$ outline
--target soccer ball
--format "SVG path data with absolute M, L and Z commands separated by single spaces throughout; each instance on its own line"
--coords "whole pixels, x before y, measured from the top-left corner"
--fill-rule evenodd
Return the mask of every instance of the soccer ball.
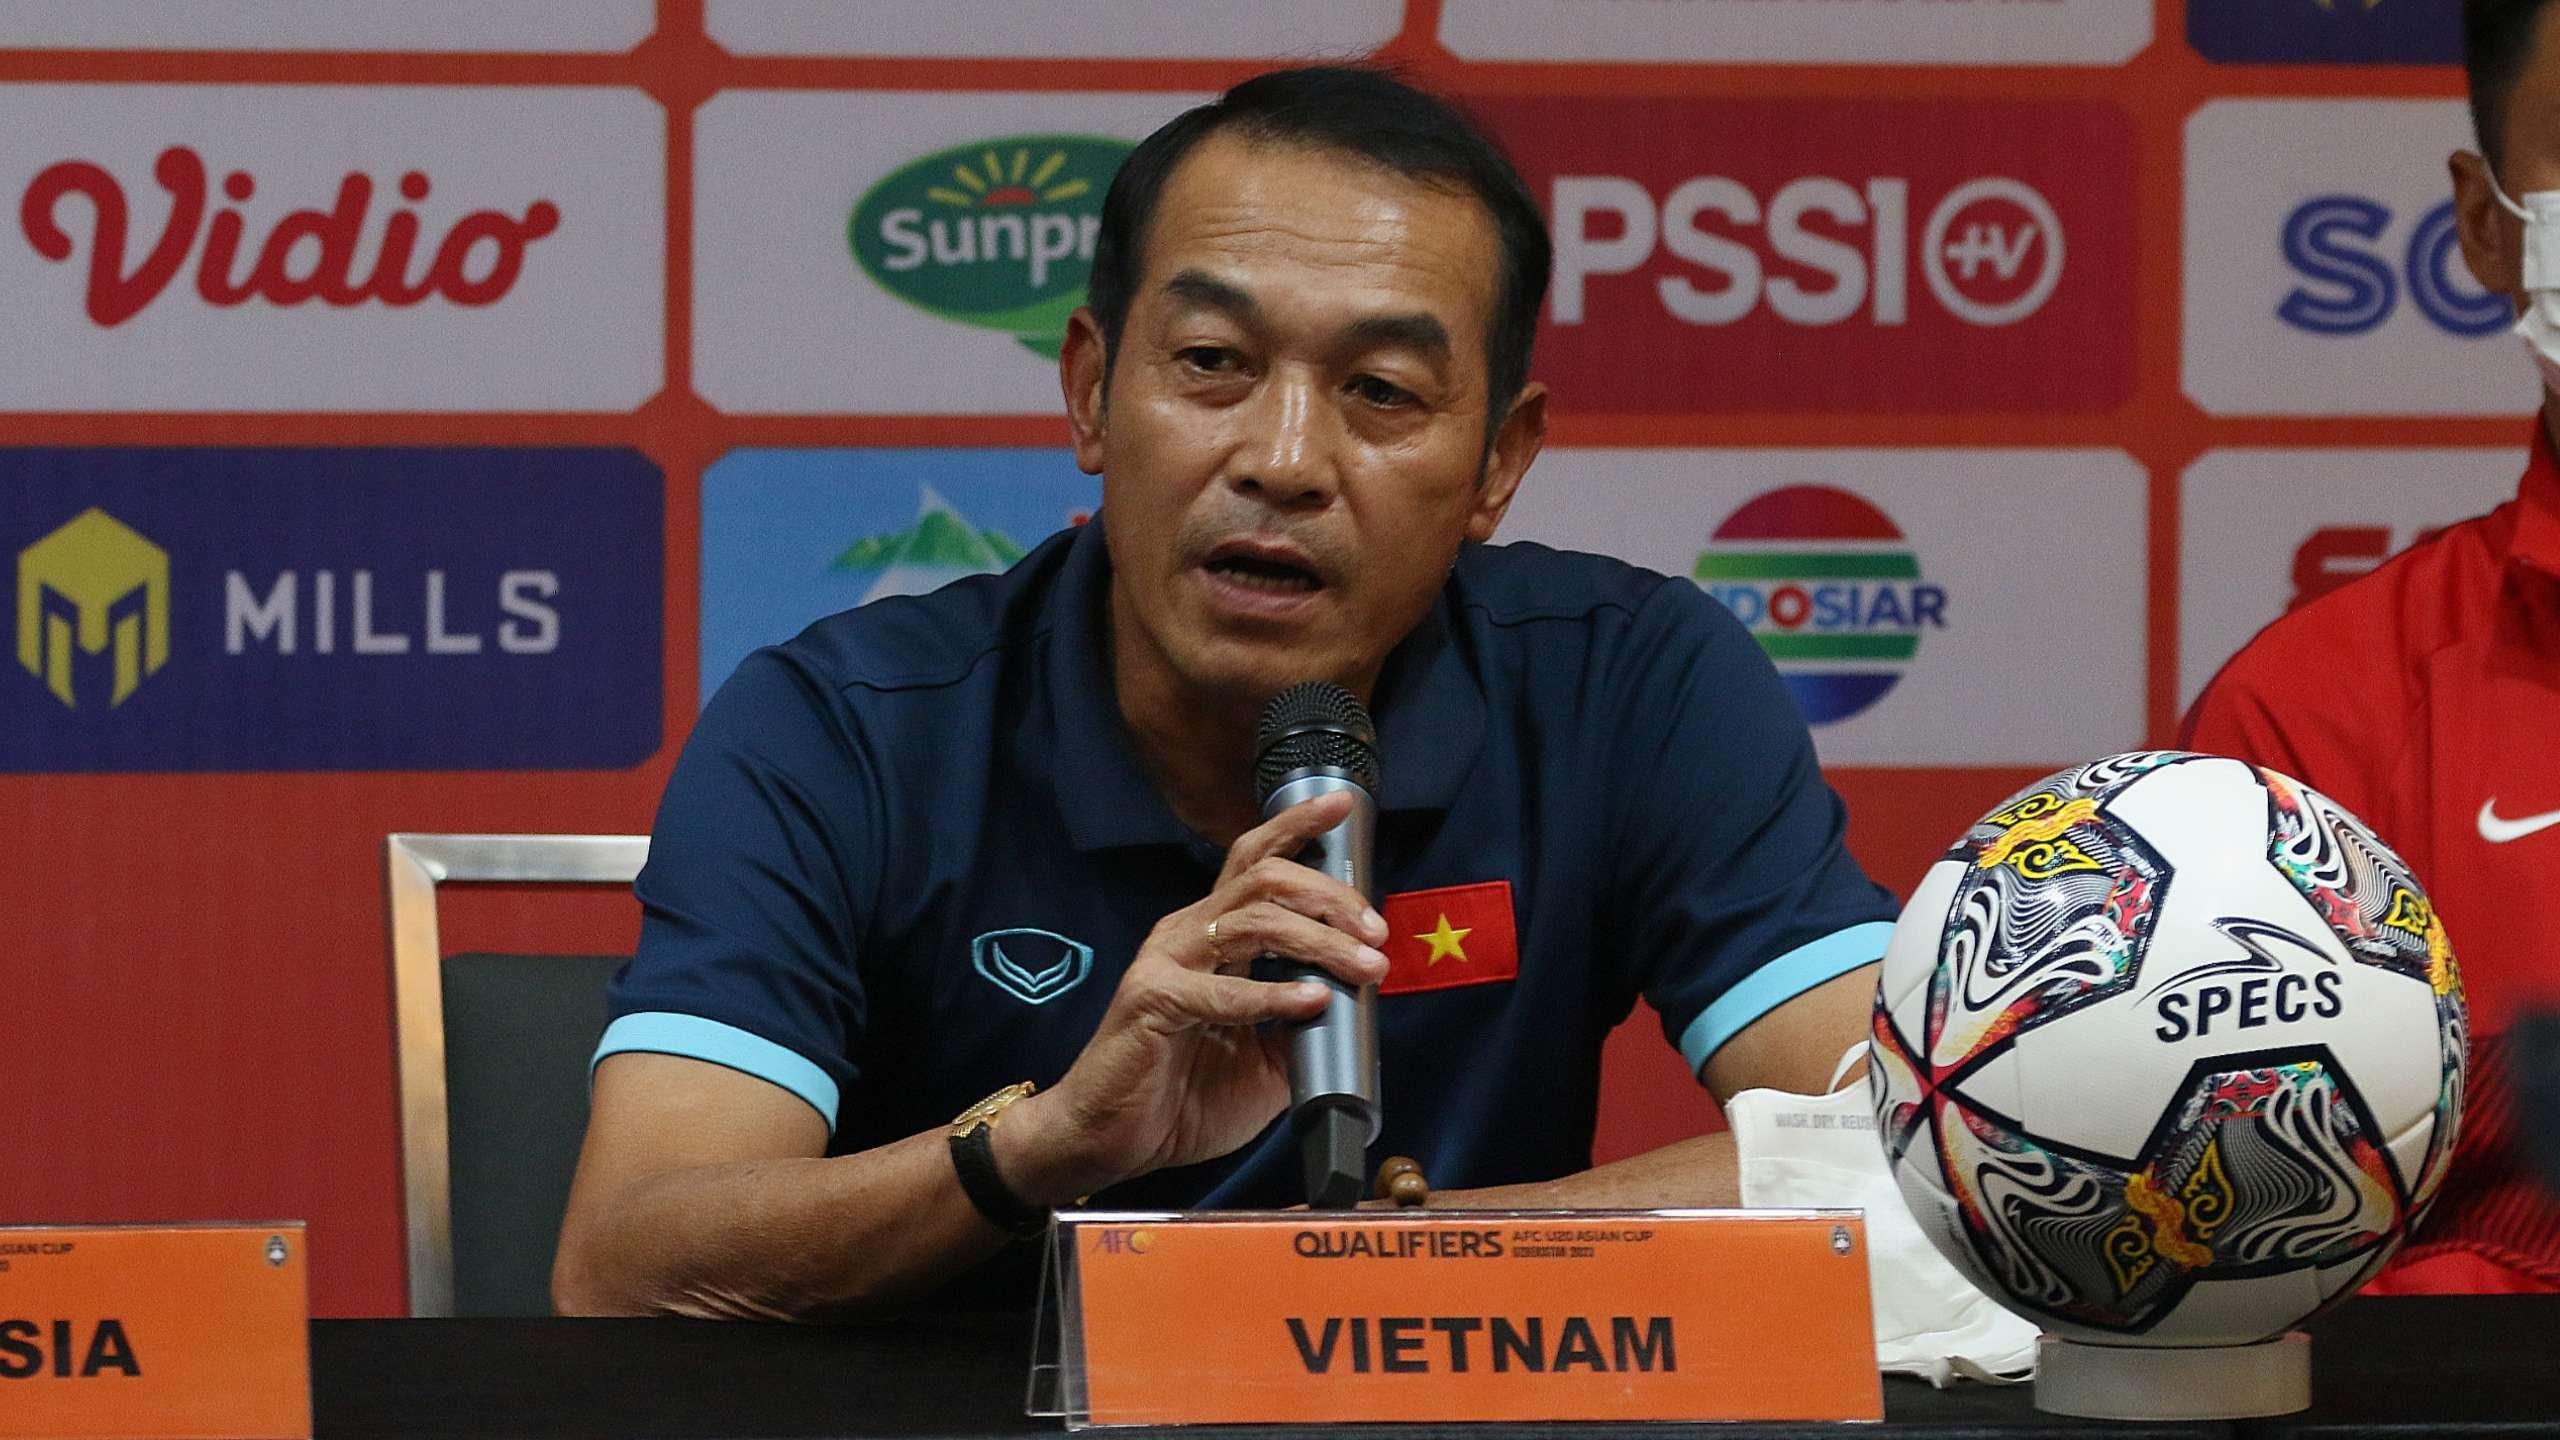
M 1904 1198 L 1939 1250 L 1987 1294 L 2053 1334 L 2090 1343 L 2159 1346 L 2239 1345 L 2274 1336 L 2370 1278 L 2422 1218 L 2453 1153 L 2463 1093 L 2468 1015 L 2446 933 L 2408 867 L 2355 818 L 2301 783 L 2231 758 L 2144 751 L 2053 774 L 1987 814 L 1929 871 L 1900 918 L 1881 967 L 1870 1082 L 1880 1137 Z

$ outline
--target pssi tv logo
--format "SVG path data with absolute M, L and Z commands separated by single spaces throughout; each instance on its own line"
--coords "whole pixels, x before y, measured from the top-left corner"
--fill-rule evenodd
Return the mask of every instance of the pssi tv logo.
M 1722 176 L 1693 176 L 1657 199 L 1634 179 L 1570 174 L 1554 181 L 1555 279 L 1550 315 L 1557 326 L 1584 324 L 1586 277 L 1628 275 L 1665 249 L 1686 267 L 1659 276 L 1654 287 L 1663 310 L 1688 325 L 1717 326 L 1740 322 L 1763 303 L 1781 320 L 1801 327 L 1838 325 L 1865 310 L 1874 326 L 1902 326 L 1910 319 L 1914 262 L 1935 305 L 1967 326 L 2000 327 L 2018 323 L 2040 310 L 2062 279 L 2066 246 L 2057 211 L 2036 188 L 2006 176 L 1971 178 L 1934 199 L 1913 249 L 1913 182 L 1901 176 L 1873 176 L 1861 188 L 1827 175 L 1793 179 L 1762 198 L 1738 180 Z M 1760 229 L 1777 264 L 1764 264 L 1760 248 L 1727 232 Z
M 1917 558 L 1890 516 L 1857 494 L 1827 485 L 1795 485 L 1767 492 L 1745 503 L 1717 527 L 1693 571 L 1696 581 L 1748 628 L 1777 667 L 1810 725 L 1843 721 L 1872 707 L 1894 687 L 1915 658 L 1923 632 L 1946 628 L 1947 592 L 1924 579 Z
M 1106 136 L 1023 135 L 972 142 L 926 155 L 889 174 L 860 198 L 848 224 L 848 238 L 855 260 L 865 274 L 898 298 L 942 319 L 1010 334 L 1035 353 L 1055 359 L 1062 345 L 1069 316 L 1085 299 L 1104 192 L 1132 145 Z
M 1540 372 L 1562 403 L 1612 413 L 2010 413 L 2113 410 L 2133 393 L 2132 351 L 2088 338 L 2128 332 L 2134 293 L 2120 279 L 2136 271 L 2137 128 L 2111 102 L 1821 99 L 1731 100 L 1545 96 L 1487 100 L 1480 105 L 1548 210 L 1555 272 L 1539 339 Z
M 74 651 L 93 656 L 112 648 L 112 682 L 104 706 L 122 705 L 147 677 L 168 663 L 170 643 L 170 573 L 168 552 L 94 506 L 20 552 L 17 562 L 17 653 L 20 666 L 39 679 L 64 707 L 99 706 L 102 697 L 79 694 L 74 681 Z
M 2403 291 L 2429 322 L 2448 334 L 2467 338 L 2494 334 L 2512 325 L 2515 316 L 2507 298 L 2475 287 L 2462 263 L 2453 204 L 2449 199 L 2424 212 L 2395 256 L 2392 208 L 2367 196 L 2333 192 L 2304 201 L 2287 215 L 2279 237 L 2284 260 L 2301 280 L 2279 301 L 2276 314 L 2294 328 L 2321 335 L 2356 336 L 2372 331 L 2388 321 Z
M 62 160 L 37 174 L 23 194 L 19 214 L 24 236 L 38 255 L 55 263 L 74 259 L 80 246 L 59 218 L 67 200 L 84 200 L 91 216 L 85 311 L 99 327 L 117 327 L 153 304 L 194 254 L 197 258 L 194 289 L 210 306 L 236 307 L 254 297 L 282 307 L 315 300 L 342 309 L 372 301 L 403 309 L 437 296 L 460 307 L 485 307 L 505 297 L 520 277 L 530 246 L 559 228 L 561 209 L 547 198 L 532 201 L 519 219 L 498 210 L 472 210 L 430 241 L 412 205 L 427 200 L 433 185 L 424 170 L 408 170 L 396 182 L 399 195 L 372 241 L 374 181 L 359 171 L 344 176 L 329 210 L 292 209 L 261 237 L 250 236 L 241 206 L 257 195 L 256 177 L 246 169 L 229 170 L 220 185 L 230 204 L 208 204 L 208 171 L 197 150 L 177 144 L 161 152 L 152 173 L 170 202 L 159 232 L 130 253 L 127 242 L 137 208 L 114 173 L 86 160 Z

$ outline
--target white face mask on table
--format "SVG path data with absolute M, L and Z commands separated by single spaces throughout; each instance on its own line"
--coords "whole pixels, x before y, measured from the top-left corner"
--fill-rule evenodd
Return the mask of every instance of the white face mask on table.
M 1879 1368 L 1886 1373 L 1919 1375 L 1942 1389 L 1959 1376 L 1997 1383 L 2021 1382 L 2033 1373 L 2038 1329 L 1984 1296 L 1938 1253 L 1904 1202 L 1878 1144 L 1865 1081 L 1842 1086 L 1839 1080 L 1868 1055 L 1868 1042 L 1860 1041 L 1843 1056 L 1827 1095 L 1807 1096 L 1763 1088 L 1739 1092 L 1724 1107 L 1736 1140 L 1742 1205 L 1752 1208 L 1856 1208 L 1865 1210 L 1870 1285 Z
M 2498 203 L 2523 221 L 2522 283 L 2528 303 L 2512 331 L 2526 346 L 2541 373 L 2546 390 L 2560 394 L 2560 191 L 2532 191 L 2522 197 L 2522 203 L 2508 196 L 2492 172 L 2488 178 Z

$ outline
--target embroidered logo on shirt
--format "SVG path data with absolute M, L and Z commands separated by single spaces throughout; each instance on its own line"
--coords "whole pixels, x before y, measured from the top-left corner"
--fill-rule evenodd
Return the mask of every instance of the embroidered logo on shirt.
M 1378 903 L 1391 932 L 1383 948 L 1392 968 L 1380 987 L 1380 994 L 1396 994 L 1516 980 L 1519 964 L 1510 885 L 1506 880 L 1389 895 Z
M 2504 844 L 2524 838 L 2560 823 L 2560 810 L 2509 820 L 2495 814 L 2496 801 L 2493 797 L 2484 803 L 2477 817 L 2478 831 L 2483 839 L 2494 844 Z
M 979 974 L 1025 1004 L 1041 1005 L 1076 988 L 1091 972 L 1092 947 L 1049 931 L 1032 928 L 1013 928 L 983 933 L 972 941 L 972 964 Z

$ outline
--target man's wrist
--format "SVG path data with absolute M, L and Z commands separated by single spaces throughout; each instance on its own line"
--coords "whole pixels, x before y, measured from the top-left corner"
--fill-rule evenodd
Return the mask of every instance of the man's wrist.
M 1039 1091 L 1008 1107 L 989 1131 L 997 1171 L 1007 1189 L 1024 1202 L 1042 1208 L 1065 1207 L 1123 1178 L 1094 1162 L 1053 1091 Z

